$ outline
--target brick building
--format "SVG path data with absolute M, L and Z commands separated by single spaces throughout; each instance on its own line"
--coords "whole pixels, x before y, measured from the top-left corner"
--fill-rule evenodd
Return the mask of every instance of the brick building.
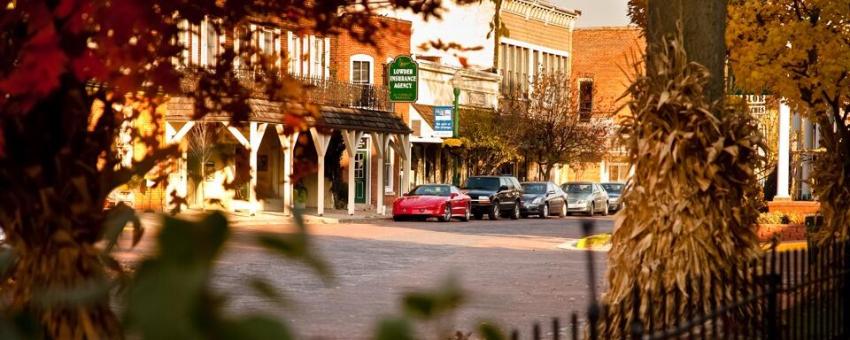
M 231 29 L 216 30 L 217 20 L 206 18 L 197 24 L 181 23 L 179 39 L 185 50 L 177 62 L 186 75 L 182 92 L 169 94 L 168 100 L 148 122 L 137 121 L 133 123 L 163 126 L 158 132 L 166 144 L 183 144 L 183 156 L 167 169 L 168 187 L 148 181 L 124 188 L 115 194 L 118 200 L 133 201 L 138 208 L 165 209 L 171 207 L 171 192 L 186 199 L 184 208 L 208 207 L 253 212 L 260 210 L 288 211 L 300 197 L 306 197 L 305 207 L 315 207 L 320 215 L 326 206 L 343 205 L 333 199 L 347 196 L 349 214 L 355 207 L 382 210 L 381 203 L 391 200 L 398 193 L 407 190 L 410 174 L 410 130 L 401 117 L 406 117 L 407 107 L 394 109 L 383 81 L 383 65 L 396 55 L 409 54 L 410 24 L 399 20 L 375 17 L 389 28 L 375 34 L 381 46 L 373 47 L 359 43 L 346 34 L 329 37 L 296 33 L 289 25 L 258 19 Z M 261 92 L 247 102 L 251 109 L 244 126 L 230 126 L 228 114 L 208 114 L 198 121 L 194 117 L 194 102 L 186 93 L 195 91 L 194 76 L 217 64 L 226 43 L 235 40 L 235 46 L 249 45 L 281 67 L 277 71 L 312 85 L 307 100 L 318 105 L 321 115 L 307 132 L 285 135 L 284 103 L 265 100 Z M 237 78 L 250 89 L 261 88 L 280 75 L 258 72 L 251 59 L 237 59 L 234 64 Z M 297 153 L 311 159 L 318 165 L 319 174 L 301 177 L 299 184 L 291 182 L 295 157 Z M 198 148 L 192 143 L 201 127 L 212 127 L 218 132 L 208 139 L 217 151 L 209 159 L 198 156 Z M 250 174 L 248 182 L 236 189 L 225 185 L 244 173 Z M 250 40 L 239 42 L 239 38 L 230 32 L 250 31 Z M 340 180 L 331 182 L 328 173 Z M 328 160 L 331 165 L 325 172 L 324 165 Z
M 573 49 L 572 81 L 578 90 L 578 105 L 582 105 L 584 109 L 589 110 L 594 114 L 612 114 L 625 103 L 625 99 L 617 100 L 624 94 L 630 83 L 631 74 L 625 73 L 633 70 L 632 63 L 640 60 L 646 44 L 639 27 L 626 27 L 604 27 L 576 29 L 573 33 L 572 45 Z M 572 165 L 566 171 L 566 178 L 570 180 L 609 181 L 624 182 L 630 173 L 630 168 L 625 158 L 624 150 L 611 145 L 607 154 L 600 163 Z M 619 115 L 625 114 L 629 111 L 620 111 Z
M 332 77 L 341 82 L 359 85 L 366 85 L 384 89 L 387 85 L 387 67 L 394 58 L 401 55 L 410 55 L 411 37 L 411 25 L 409 21 L 380 16 L 376 16 L 372 19 L 379 22 L 382 29 L 372 33 L 375 45 L 360 42 L 348 34 L 331 37 L 330 65 Z M 386 153 L 379 162 L 373 140 L 376 136 L 364 135 L 359 143 L 356 167 L 357 195 L 356 203 L 361 210 L 378 206 L 378 199 L 382 200 L 385 206 L 390 205 L 395 198 L 400 196 L 403 162 L 393 148 L 387 148 Z M 390 104 L 393 112 L 404 121 L 408 121 L 409 107 L 405 104 Z M 348 171 L 347 150 L 341 162 L 343 172 Z M 371 189 L 363 191 L 365 196 L 359 195 L 363 186 Z M 379 184 L 379 170 L 381 175 Z

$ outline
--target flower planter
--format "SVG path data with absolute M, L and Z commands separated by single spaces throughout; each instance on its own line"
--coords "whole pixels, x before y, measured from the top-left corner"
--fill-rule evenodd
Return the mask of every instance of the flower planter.
M 759 241 L 764 242 L 770 242 L 774 236 L 777 236 L 780 242 L 791 241 L 806 241 L 806 228 L 804 224 L 758 224 L 756 233 Z

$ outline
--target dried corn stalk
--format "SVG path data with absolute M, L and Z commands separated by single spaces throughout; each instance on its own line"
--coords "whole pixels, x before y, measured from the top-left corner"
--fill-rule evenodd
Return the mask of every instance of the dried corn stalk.
M 758 151 L 763 145 L 758 131 L 742 104 L 708 103 L 703 93 L 709 77 L 708 71 L 699 64 L 689 63 L 680 38 L 664 41 L 664 46 L 647 63 L 647 75 L 637 66 L 637 78 L 628 90 L 630 114 L 621 125 L 621 142 L 626 146 L 635 171 L 622 197 L 626 208 L 618 217 L 608 261 L 609 292 L 602 299 L 616 311 L 623 302 L 631 310 L 632 288 L 638 286 L 641 297 L 640 317 L 646 327 L 650 312 L 657 327 L 664 320 L 672 321 L 674 315 L 684 315 L 687 303 L 673 304 L 675 295 L 687 302 L 686 289 L 689 280 L 695 289 L 699 277 L 707 288 L 714 279 L 715 292 L 692 297 L 698 301 L 690 305 L 708 309 L 711 294 L 722 302 L 730 299 L 733 292 L 727 289 L 733 266 L 738 268 L 758 255 L 757 240 L 752 226 L 757 216 L 754 199 L 759 188 L 753 171 L 762 159 Z M 613 325 L 619 325 L 621 318 L 631 318 L 631 312 L 624 315 L 613 315 Z M 661 295 L 667 296 L 666 308 L 659 307 Z M 654 296 L 652 310 L 648 309 L 647 299 Z M 738 269 L 734 275 L 743 282 L 743 275 Z

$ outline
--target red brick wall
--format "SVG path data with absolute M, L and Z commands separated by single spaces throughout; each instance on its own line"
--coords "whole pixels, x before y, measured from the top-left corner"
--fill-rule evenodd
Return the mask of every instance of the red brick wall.
M 411 25 L 409 21 L 377 16 L 372 19 L 382 25 L 383 29 L 370 33 L 372 38 L 377 43 L 373 45 L 360 42 L 346 33 L 331 38 L 331 77 L 346 82 L 350 81 L 350 57 L 359 54 L 371 56 L 374 60 L 372 79 L 374 84 L 380 86 L 386 86 L 385 80 L 385 70 L 383 66 L 387 61 L 400 55 L 411 55 Z M 383 164 L 377 164 L 377 158 L 373 149 L 370 172 L 370 183 L 371 197 L 370 204 L 376 205 L 379 197 L 384 198 L 386 205 L 390 207 L 399 190 L 399 178 L 395 177 L 393 182 L 395 195 L 385 197 L 382 183 L 377 183 L 377 171 L 383 171 Z M 407 123 L 409 111 L 409 104 L 396 104 L 393 111 Z M 394 164 L 394 174 L 398 173 L 403 164 L 396 153 Z M 354 31 L 358 33 L 363 32 L 356 29 Z
M 594 109 L 609 111 L 618 108 L 623 101 L 615 102 L 625 91 L 630 83 L 629 78 L 630 74 L 624 73 L 623 70 L 632 71 L 631 65 L 635 58 L 640 58 L 646 44 L 639 29 L 630 27 L 602 27 L 599 28 L 576 29 L 573 34 L 572 48 L 573 54 L 572 75 L 573 83 L 582 78 L 592 78 L 595 86 L 594 101 Z
M 372 39 L 377 43 L 373 45 L 360 42 L 346 33 L 331 38 L 331 76 L 342 81 L 350 81 L 350 57 L 357 54 L 363 54 L 371 56 L 375 61 L 372 77 L 376 85 L 385 86 L 385 71 L 383 66 L 388 60 L 400 55 L 410 55 L 411 35 L 411 23 L 408 21 L 385 17 L 376 17 L 372 19 L 379 22 L 384 28 L 376 32 L 371 32 Z M 395 105 L 395 112 L 407 122 L 408 116 L 408 105 Z M 360 32 L 356 28 L 354 32 Z

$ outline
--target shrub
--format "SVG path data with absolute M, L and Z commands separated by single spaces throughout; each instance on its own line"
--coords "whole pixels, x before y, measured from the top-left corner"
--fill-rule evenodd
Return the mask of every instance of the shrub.
M 757 222 L 759 224 L 805 224 L 805 215 L 802 214 L 792 213 L 772 212 L 760 213 Z

